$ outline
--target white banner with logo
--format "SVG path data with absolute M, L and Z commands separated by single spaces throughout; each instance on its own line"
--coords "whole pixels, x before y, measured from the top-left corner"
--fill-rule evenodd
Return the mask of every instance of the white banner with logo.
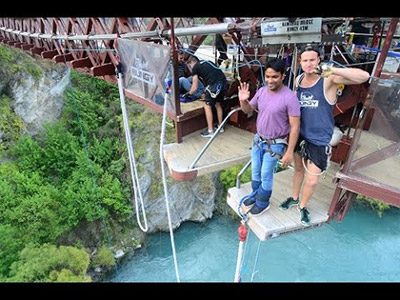
M 120 38 L 118 41 L 118 53 L 122 67 L 124 84 L 124 88 L 128 90 L 132 93 L 161 106 L 164 102 L 165 84 L 166 77 L 172 78 L 172 68 L 170 62 L 170 47 L 163 45 Z M 172 90 L 169 98 L 172 109 L 174 109 L 174 101 L 170 101 L 174 98 Z

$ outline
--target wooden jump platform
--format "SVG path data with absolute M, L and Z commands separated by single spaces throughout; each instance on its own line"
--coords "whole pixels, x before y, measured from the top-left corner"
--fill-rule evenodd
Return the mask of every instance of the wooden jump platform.
M 307 208 L 309 210 L 311 219 L 310 226 L 306 227 L 301 224 L 300 219 L 300 214 L 296 206 L 288 210 L 283 212 L 279 210 L 279 205 L 287 198 L 291 196 L 291 191 L 293 184 L 293 169 L 286 169 L 275 174 L 273 192 L 271 198 L 271 205 L 269 209 L 260 216 L 252 216 L 248 214 L 249 218 L 247 224 L 261 241 L 276 237 L 280 235 L 303 229 L 311 228 L 319 226 L 328 221 L 328 212 L 333 194 L 335 190 L 336 186 L 332 181 L 335 174 L 339 168 L 339 164 L 331 162 L 326 174 L 321 176 L 316 191 L 313 196 L 309 201 Z M 251 194 L 251 182 L 241 185 L 240 189 L 234 187 L 229 189 L 227 195 L 227 204 L 237 213 L 239 201 L 246 195 Z
M 219 133 L 206 151 L 197 163 L 193 169 L 189 169 L 190 166 L 205 145 L 209 140 L 209 138 L 205 138 L 200 135 L 202 130 L 197 131 L 183 137 L 182 143 L 175 143 L 164 145 L 164 157 L 173 178 L 178 181 L 184 181 L 192 179 L 198 176 L 222 170 L 235 165 L 248 162 L 251 156 L 251 148 L 254 135 L 255 134 L 227 124 L 223 133 Z

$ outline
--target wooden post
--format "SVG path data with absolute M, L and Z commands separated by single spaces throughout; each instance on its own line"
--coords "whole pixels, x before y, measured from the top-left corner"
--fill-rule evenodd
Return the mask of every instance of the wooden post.
M 175 115 L 178 116 L 182 114 L 181 108 L 180 106 L 179 85 L 179 78 L 178 69 L 177 52 L 175 38 L 174 25 L 174 21 L 172 17 L 171 20 L 171 49 L 172 53 L 173 85 L 174 97 L 175 111 Z M 181 143 L 182 141 L 182 131 L 181 126 L 176 126 L 176 137 L 177 143 Z

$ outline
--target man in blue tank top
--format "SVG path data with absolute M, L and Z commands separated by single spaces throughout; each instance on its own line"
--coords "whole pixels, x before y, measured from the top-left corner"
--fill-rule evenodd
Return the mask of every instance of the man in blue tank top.
M 318 48 L 313 45 L 306 45 L 300 52 L 300 64 L 304 72 L 296 78 L 295 88 L 300 102 L 301 110 L 301 119 L 300 134 L 294 155 L 295 167 L 293 183 L 292 197 L 287 198 L 280 206 L 281 211 L 287 210 L 292 206 L 297 205 L 300 213 L 301 222 L 304 226 L 308 226 L 310 221 L 310 215 L 306 206 L 315 191 L 318 182 L 319 176 L 327 167 L 328 157 L 330 154 L 330 148 L 329 143 L 332 137 L 334 127 L 333 108 L 336 103 L 336 97 L 337 89 L 340 84 L 348 85 L 365 83 L 369 78 L 369 73 L 357 68 L 337 68 L 327 65 L 319 66 L 320 60 L 320 56 Z M 304 183 L 300 199 L 299 199 L 303 178 Z
M 248 100 L 250 96 L 249 85 L 245 82 L 240 84 L 238 96 L 242 110 L 247 114 L 258 108 L 257 124 L 257 133 L 254 137 L 254 141 L 251 154 L 252 158 L 252 186 L 253 192 L 241 200 L 242 205 L 248 209 L 253 216 L 259 215 L 267 210 L 270 206 L 270 197 L 272 193 L 273 179 L 273 174 L 277 162 L 280 158 L 285 167 L 291 162 L 299 133 L 300 121 L 300 105 L 295 93 L 283 84 L 285 68 L 285 61 L 278 59 L 271 59 L 266 63 L 265 72 L 265 81 L 267 86 L 261 87 L 250 101 Z

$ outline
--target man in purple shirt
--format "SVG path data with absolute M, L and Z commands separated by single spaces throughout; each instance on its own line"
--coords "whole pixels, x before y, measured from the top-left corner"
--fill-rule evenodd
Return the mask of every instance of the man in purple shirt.
M 254 141 L 252 149 L 252 186 L 253 192 L 242 199 L 243 205 L 247 208 L 251 208 L 249 212 L 253 215 L 259 215 L 265 211 L 270 207 L 270 197 L 272 193 L 273 179 L 273 175 L 276 164 L 279 158 L 285 168 L 292 160 L 295 146 L 299 135 L 300 123 L 300 107 L 298 99 L 294 92 L 287 87 L 283 85 L 284 74 L 285 70 L 285 61 L 278 59 L 271 59 L 266 63 L 265 70 L 265 78 L 266 86 L 260 88 L 249 103 L 248 99 L 250 95 L 248 83 L 241 83 L 239 89 L 239 101 L 242 109 L 246 114 L 258 109 L 257 126 L 257 133 L 254 137 Z

